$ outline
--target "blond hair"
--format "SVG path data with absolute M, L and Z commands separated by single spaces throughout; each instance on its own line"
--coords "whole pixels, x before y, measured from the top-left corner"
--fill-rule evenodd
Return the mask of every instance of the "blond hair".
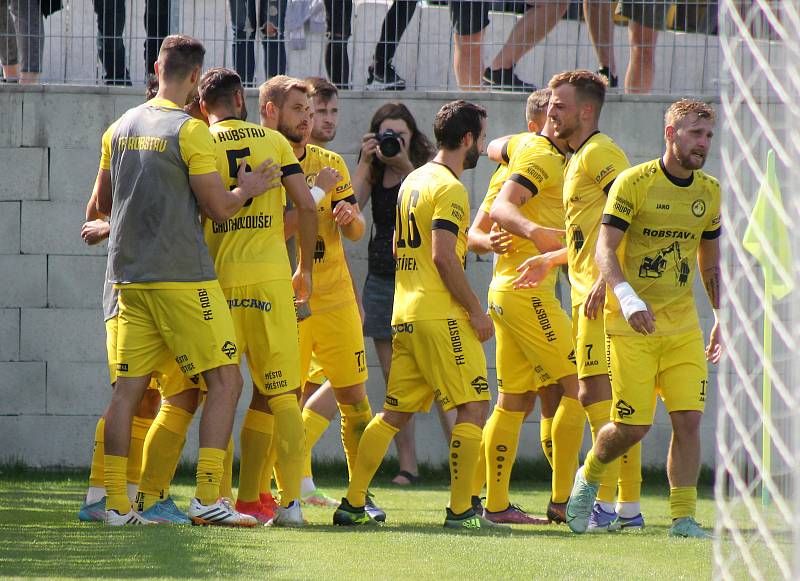
M 551 93 L 550 89 L 545 88 L 535 91 L 527 98 L 526 105 L 526 120 L 529 122 L 535 122 L 541 126 L 544 124 L 544 117 L 546 113 Z
M 290 91 L 297 90 L 308 95 L 310 90 L 309 86 L 305 81 L 284 75 L 277 75 L 262 84 L 259 88 L 259 107 L 263 108 L 268 102 L 272 102 L 275 106 L 280 107 L 283 105 Z
M 574 88 L 579 101 L 591 101 L 595 103 L 598 117 L 604 103 L 607 84 L 608 82 L 605 76 L 586 70 L 578 69 L 580 70 L 567 71 L 554 75 L 548 83 L 548 87 L 553 90 L 563 85 L 568 84 Z
M 685 98 L 673 103 L 667 110 L 665 114 L 665 126 L 675 126 L 676 123 L 690 115 L 696 114 L 699 119 L 705 119 L 714 123 L 716 119 L 716 114 L 713 108 L 709 104 L 699 100 Z

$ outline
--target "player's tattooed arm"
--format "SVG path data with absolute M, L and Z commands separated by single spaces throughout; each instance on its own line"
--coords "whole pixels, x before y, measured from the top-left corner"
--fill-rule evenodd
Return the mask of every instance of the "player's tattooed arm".
M 527 219 L 519 209 L 535 194 L 521 184 L 509 178 L 503 185 L 490 210 L 490 218 L 503 229 L 513 234 L 533 241 L 540 253 L 544 253 L 558 250 L 564 247 L 563 240 L 564 230 L 543 227 Z
M 721 303 L 720 291 L 721 285 L 720 254 L 719 237 L 711 240 L 707 239 L 702 239 L 698 249 L 698 264 L 705 289 L 710 302 L 713 309 L 719 309 Z

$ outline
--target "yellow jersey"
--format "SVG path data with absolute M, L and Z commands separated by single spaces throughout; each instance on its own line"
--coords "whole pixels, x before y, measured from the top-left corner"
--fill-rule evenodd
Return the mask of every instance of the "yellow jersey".
M 720 235 L 720 187 L 717 180 L 701 171 L 695 171 L 689 179 L 682 180 L 667 173 L 660 158 L 631 168 L 620 175 L 612 186 L 601 222 L 626 231 L 617 253 L 625 277 L 641 298 L 650 306 L 655 316 L 655 335 L 677 334 L 700 328 L 692 289 L 698 249 L 701 239 L 714 239 Z M 605 329 L 608 334 L 637 335 L 624 318 L 615 295 L 608 292 L 605 308 Z
M 440 276 L 432 258 L 432 230 L 445 229 L 457 236 L 456 253 L 460 262 L 464 263 L 467 244 L 467 231 L 470 217 L 469 198 L 466 188 L 449 168 L 436 162 L 429 162 L 408 175 L 402 184 L 398 198 L 397 220 L 395 231 L 396 264 L 395 290 L 392 325 L 421 320 L 452 319 L 466 319 L 466 311 L 453 297 Z
M 512 136 L 503 146 L 501 153 L 502 161 L 497 167 L 490 180 L 485 197 L 479 209 L 488 215 L 491 206 L 509 175 L 508 170 L 508 165 L 511 158 L 518 148 L 529 140 L 538 134 L 528 132 L 524 132 Z
M 284 239 L 283 188 L 277 187 L 251 200 L 233 216 L 220 224 L 206 218 L 204 226 L 205 238 L 222 288 L 237 287 L 275 280 L 287 280 L 291 278 L 291 269 Z M 281 166 L 284 177 L 303 172 L 288 141 L 279 132 L 237 119 L 227 119 L 211 125 L 210 130 L 214 140 L 217 156 L 217 169 L 228 189 L 236 188 L 238 168 L 243 161 L 247 164 L 247 169 L 257 167 L 268 159 Z
M 343 177 L 318 205 L 318 232 L 314 254 L 312 275 L 313 287 L 310 305 L 312 313 L 324 312 L 355 300 L 351 276 L 345 259 L 344 250 L 339 229 L 333 218 L 333 209 L 339 202 L 344 200 L 354 204 L 357 203 L 352 187 L 349 171 L 343 159 L 339 154 L 309 143 L 299 161 L 309 187 L 313 187 L 317 175 L 323 167 L 330 167 L 338 171 Z
M 564 227 L 564 212 L 562 199 L 563 177 L 565 157 L 550 139 L 544 136 L 534 134 L 518 146 L 512 155 L 508 168 L 508 179 L 521 185 L 530 191 L 532 195 L 519 209 L 526 219 L 542 226 L 560 229 Z M 540 253 L 531 240 L 512 235 L 511 250 L 507 253 L 498 255 L 490 288 L 496 291 L 514 291 L 513 282 L 519 275 L 516 270 L 523 261 Z M 541 284 L 540 288 L 554 288 L 558 275 L 557 270 L 552 270 Z
M 619 174 L 631 165 L 620 147 L 608 136 L 598 131 L 592 134 L 574 153 L 567 163 L 564 177 L 563 202 L 566 215 L 566 230 L 568 253 L 568 264 L 572 303 L 573 307 L 582 304 L 599 274 L 594 257 L 601 218 L 610 186 Z

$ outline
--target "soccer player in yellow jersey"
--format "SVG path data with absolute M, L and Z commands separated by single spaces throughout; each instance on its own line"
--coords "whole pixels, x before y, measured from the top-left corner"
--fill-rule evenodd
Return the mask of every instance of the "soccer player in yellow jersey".
M 233 324 L 215 275 L 199 222 L 200 213 L 221 221 L 235 213 L 245 202 L 275 186 L 273 166 L 265 163 L 252 172 L 240 171 L 238 188 L 228 192 L 217 173 L 213 142 L 206 126 L 187 115 L 180 107 L 197 87 L 205 50 L 200 42 L 182 34 L 165 38 L 156 64 L 160 87 L 156 98 L 123 114 L 104 143 L 105 155 L 98 173 L 98 211 L 111 217 L 108 280 L 119 288 L 119 326 L 117 350 L 117 383 L 106 415 L 105 446 L 106 522 L 111 525 L 151 524 L 132 509 L 124 489 L 132 414 L 167 349 L 186 375 L 202 373 L 209 388 L 201 426 L 196 492 L 189 509 L 189 517 L 197 523 L 254 526 L 257 520 L 237 512 L 220 494 L 223 465 L 241 383 Z
M 611 185 L 618 174 L 629 166 L 625 153 L 608 137 L 597 129 L 605 96 L 606 79 L 589 71 L 578 70 L 556 74 L 549 83 L 552 93 L 548 114 L 557 136 L 566 140 L 573 153 L 565 170 L 563 196 L 566 218 L 567 250 L 541 256 L 536 268 L 547 268 L 559 262 L 568 261 L 572 300 L 572 320 L 576 360 L 580 389 L 580 401 L 588 418 L 593 437 L 611 418 L 611 391 L 603 349 L 605 340 L 601 311 L 605 295 L 605 284 L 600 277 L 593 257 L 601 215 Z M 640 446 L 630 451 L 624 460 L 624 472 L 620 475 L 619 462 L 609 468 L 600 491 L 591 524 L 592 530 L 607 530 L 618 526 L 634 528 L 643 525 L 639 507 L 641 475 Z M 553 501 L 562 512 L 570 490 L 570 477 L 554 480 Z M 580 421 L 578 405 L 568 411 L 576 425 Z M 620 479 L 619 507 L 613 505 Z
M 299 501 L 305 443 L 302 417 L 298 401 L 301 380 L 294 297 L 300 302 L 307 302 L 311 288 L 311 273 L 317 227 L 316 209 L 301 168 L 287 140 L 279 132 L 240 120 L 246 117 L 244 90 L 237 72 L 224 68 L 212 68 L 203 75 L 199 88 L 202 108 L 207 115 L 217 151 L 218 169 L 228 187 L 235 187 L 240 164 L 256 166 L 270 159 L 281 167 L 283 187 L 297 210 L 301 244 L 298 267 L 293 280 L 284 238 L 283 215 L 283 197 L 279 189 L 258 198 L 222 223 L 205 221 L 205 235 L 218 277 L 233 318 L 240 352 L 246 354 L 255 389 L 241 433 L 241 475 L 237 511 L 260 515 L 259 484 L 273 418 L 278 459 L 284 471 L 284 489 L 280 504 L 270 522 L 280 526 L 301 526 L 303 522 Z
M 667 466 L 670 488 L 671 536 L 702 538 L 710 537 L 695 520 L 697 493 L 696 485 L 700 464 L 700 427 L 708 386 L 706 360 L 717 364 L 723 350 L 716 313 L 720 306 L 720 189 L 717 180 L 701 171 L 711 144 L 715 118 L 714 110 L 703 102 L 685 99 L 672 104 L 665 114 L 665 154 L 660 158 L 631 168 L 616 178 L 604 210 L 596 254 L 602 276 L 613 292 L 605 303 L 605 326 L 614 404 L 613 422 L 602 428 L 577 475 L 567 510 L 570 528 L 576 533 L 586 531 L 598 485 L 608 464 L 644 438 L 653 422 L 657 392 L 670 415 L 673 431 Z M 696 264 L 716 318 L 705 349 L 692 290 Z
M 487 113 L 479 106 L 461 100 L 445 104 L 435 116 L 434 127 L 438 150 L 433 160 L 410 174 L 403 182 L 398 199 L 397 222 L 394 241 L 397 261 L 396 287 L 392 321 L 394 335 L 392 361 L 384 409 L 371 420 L 362 437 L 347 494 L 334 514 L 335 525 L 363 525 L 376 523 L 365 510 L 368 486 L 395 435 L 414 413 L 428 411 L 434 398 L 438 399 L 444 409 L 457 409 L 457 418 L 451 437 L 449 460 L 451 477 L 450 500 L 444 525 L 469 533 L 498 526 L 476 514 L 471 505 L 471 486 L 479 459 L 482 428 L 488 411 L 489 393 L 484 355 L 480 344 L 493 335 L 493 325 L 470 286 L 464 272 L 467 231 L 470 213 L 468 193 L 459 179 L 464 170 L 474 168 L 484 145 Z

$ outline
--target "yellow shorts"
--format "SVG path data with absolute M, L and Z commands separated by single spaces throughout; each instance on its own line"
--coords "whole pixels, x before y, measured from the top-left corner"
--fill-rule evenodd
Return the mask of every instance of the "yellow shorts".
M 299 323 L 300 351 L 300 367 L 302 376 L 307 377 L 310 371 L 310 364 L 313 353 L 325 375 L 330 381 L 333 387 L 347 387 L 366 382 L 368 376 L 361 320 L 357 304 L 354 303 L 320 313 L 314 313 Z
M 172 368 L 158 375 L 155 380 L 155 386 L 160 392 L 163 399 L 168 399 L 190 389 L 200 389 L 202 393 L 207 393 L 207 386 L 201 374 L 196 374 L 190 377 L 183 374 L 177 364 L 172 359 Z
M 496 363 L 499 391 L 504 393 L 521 394 L 553 383 L 562 378 L 576 373 L 571 323 L 569 318 L 554 295 L 549 296 L 529 291 L 495 291 L 489 290 L 489 312 L 495 324 L 496 342 Z
M 484 352 L 475 332 L 466 320 L 438 319 L 393 325 L 392 358 L 384 409 L 410 413 L 427 412 L 435 398 L 445 411 L 469 402 L 486 401 L 490 398 Z
M 110 381 L 111 385 L 116 384 L 117 374 L 117 345 L 118 323 L 118 315 L 105 321 L 106 333 L 107 357 Z M 157 378 L 153 377 L 147 389 L 154 389 L 158 388 Z M 164 359 L 164 363 L 168 365 L 172 359 L 171 354 L 166 353 Z
M 608 373 L 608 368 L 605 356 L 605 339 L 604 322 L 602 313 L 594 320 L 588 319 L 583 311 L 583 304 L 572 307 L 572 331 L 575 347 L 575 355 L 578 379 L 599 375 L 604 375 Z
M 322 385 L 326 380 L 325 373 L 316 357 L 312 354 L 308 376 L 304 382 L 311 383 L 318 385 Z
M 623 424 L 640 425 L 651 425 L 655 414 L 656 394 L 659 394 L 668 412 L 679 411 L 703 411 L 707 392 L 707 370 L 702 333 L 699 329 L 680 334 L 654 337 L 613 335 L 608 337 L 607 348 L 613 399 L 612 420 Z
M 270 396 L 286 393 L 300 388 L 300 362 L 297 325 L 291 281 L 287 280 L 276 280 L 257 284 L 223 289 L 234 324 L 240 354 L 246 354 L 248 366 L 253 382 L 262 394 Z
M 222 291 L 217 281 L 206 281 L 189 288 L 120 288 L 119 303 L 119 322 L 117 352 L 117 375 L 137 377 L 150 374 L 163 360 L 165 352 L 170 352 L 184 375 L 191 377 L 205 371 L 225 365 L 240 363 L 233 322 Z

